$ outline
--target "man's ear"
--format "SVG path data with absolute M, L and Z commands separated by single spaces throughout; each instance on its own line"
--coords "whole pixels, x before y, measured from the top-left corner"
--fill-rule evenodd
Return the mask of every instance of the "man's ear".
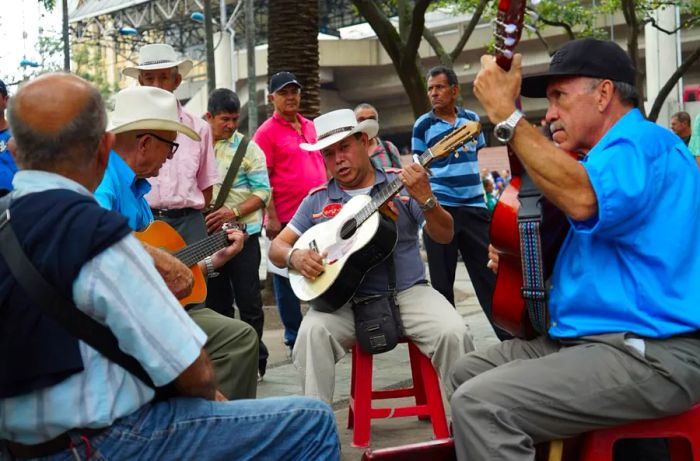
M 175 80 L 176 86 L 174 87 L 178 88 L 182 81 L 182 75 L 178 72 L 177 72 Z
M 268 103 L 273 104 L 274 99 L 274 95 L 273 93 L 269 93 L 267 96 Z
M 138 81 L 140 86 L 144 86 L 142 75 L 139 73 L 138 77 Z
M 600 112 L 604 112 L 609 106 L 614 96 L 615 91 L 613 82 L 610 80 L 603 80 L 599 86 L 599 94 L 597 103 L 597 107 Z
M 209 112 L 208 111 L 205 113 L 205 117 L 206 121 L 210 122 L 213 118 L 213 115 Z

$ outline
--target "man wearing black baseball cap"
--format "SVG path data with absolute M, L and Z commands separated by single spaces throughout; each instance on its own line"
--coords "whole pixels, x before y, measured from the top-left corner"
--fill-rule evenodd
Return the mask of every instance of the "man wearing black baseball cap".
M 0 189 L 12 190 L 12 180 L 17 169 L 14 159 L 8 147 L 9 140 L 11 136 L 9 124 L 5 117 L 5 113 L 9 100 L 8 92 L 4 82 L 0 79 Z
M 274 114 L 258 128 L 253 139 L 265 154 L 270 184 L 272 188 L 272 198 L 267 206 L 266 235 L 270 240 L 274 239 L 291 219 L 304 198 L 310 190 L 326 182 L 327 178 L 324 161 L 319 151 L 308 152 L 298 147 L 302 143 L 316 143 L 316 133 L 313 122 L 299 114 L 302 86 L 294 74 L 283 70 L 270 76 L 268 101 L 274 106 Z M 281 273 L 273 273 L 273 287 L 280 316 L 285 329 L 284 340 L 289 349 L 290 357 L 302 319 L 300 303 L 291 288 L 288 277 Z
M 525 167 L 528 175 L 546 198 L 566 214 L 571 227 L 559 251 L 546 292 L 550 319 L 547 334 L 530 340 L 516 338 L 464 356 L 453 365 L 449 376 L 456 391 L 451 400 L 457 459 L 535 460 L 534 443 L 566 438 L 600 428 L 681 413 L 700 400 L 700 310 L 690 307 L 700 305 L 700 248 L 696 240 L 700 232 L 700 174 L 683 142 L 669 131 L 644 119 L 638 108 L 634 69 L 628 55 L 614 42 L 583 38 L 566 44 L 554 54 L 548 72 L 521 78 L 521 55 L 515 55 L 510 72 L 503 71 L 491 56 L 482 56 L 482 68 L 474 83 L 475 93 L 495 127 L 495 137 L 509 144 Z M 555 143 L 550 142 L 517 111 L 514 102 L 521 90 L 524 96 L 547 98 L 549 105 L 545 118 L 552 130 Z M 582 161 L 574 160 L 567 152 L 586 154 Z M 668 206 L 668 196 L 674 197 L 673 206 Z

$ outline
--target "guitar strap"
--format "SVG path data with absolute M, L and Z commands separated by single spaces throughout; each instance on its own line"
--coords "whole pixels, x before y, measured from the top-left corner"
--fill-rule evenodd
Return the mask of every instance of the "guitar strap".
M 517 220 L 520 240 L 523 282 L 521 294 L 525 302 L 530 321 L 536 331 L 540 334 L 546 334 L 549 326 L 549 320 L 547 308 L 547 301 L 543 260 L 541 233 L 542 219 L 542 194 L 535 186 L 532 180 L 527 173 L 523 172 L 521 176 L 521 185 L 518 197 L 520 204 Z
M 78 309 L 73 302 L 65 299 L 39 272 L 23 250 L 10 223 L 10 196 L 6 195 L 0 201 L 0 253 L 5 260 L 11 273 L 33 302 L 44 310 L 44 313 L 58 322 L 73 336 L 83 341 L 112 361 L 118 364 L 152 388 L 156 389 L 155 385 L 140 363 L 133 357 L 123 352 L 119 347 L 117 339 L 109 329 Z
M 214 203 L 208 211 L 218 210 L 224 203 L 239 169 L 246 152 L 249 140 L 245 135 L 241 140 L 238 146 L 221 187 Z

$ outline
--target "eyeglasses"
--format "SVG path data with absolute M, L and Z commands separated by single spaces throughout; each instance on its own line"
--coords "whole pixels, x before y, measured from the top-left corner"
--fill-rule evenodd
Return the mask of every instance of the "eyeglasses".
M 171 149 L 171 154 L 175 154 L 179 147 L 179 143 L 165 139 L 153 133 L 145 133 L 138 135 L 136 138 L 138 139 L 144 136 L 149 135 L 162 142 L 170 145 Z

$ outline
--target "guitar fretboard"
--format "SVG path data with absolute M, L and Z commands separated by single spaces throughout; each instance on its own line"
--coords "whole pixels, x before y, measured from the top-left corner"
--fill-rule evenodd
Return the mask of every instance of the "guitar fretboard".
M 225 231 L 219 231 L 206 238 L 186 247 L 179 251 L 174 253 L 173 255 L 186 265 L 190 267 L 219 250 L 225 248 L 229 243 Z

